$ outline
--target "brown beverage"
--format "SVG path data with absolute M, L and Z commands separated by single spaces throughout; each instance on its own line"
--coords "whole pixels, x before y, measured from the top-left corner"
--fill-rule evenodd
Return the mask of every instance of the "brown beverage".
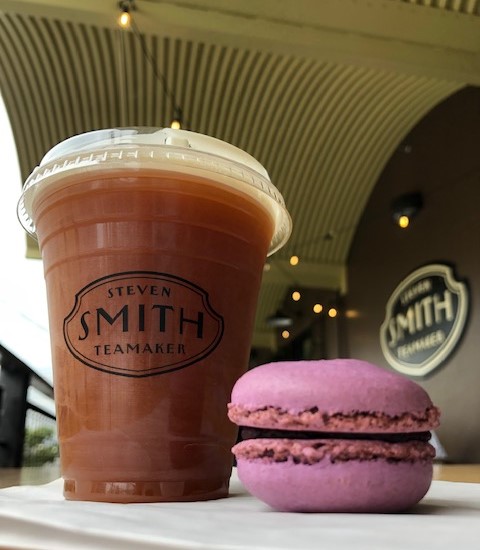
M 225 413 L 234 381 L 246 370 L 262 268 L 274 234 L 279 234 L 279 211 L 287 238 L 290 224 L 278 197 L 265 199 L 265 191 L 244 182 L 231 184 L 232 173 L 224 174 L 229 161 L 238 180 L 252 171 L 233 162 L 202 152 L 196 154 L 208 168 L 197 169 L 188 163 L 185 138 L 196 144 L 197 135 L 178 131 L 173 136 L 181 135 L 180 146 L 163 144 L 107 144 L 103 146 L 113 158 L 78 170 L 79 158 L 71 159 L 73 169 L 64 169 L 64 157 L 54 159 L 56 166 L 36 187 L 27 209 L 34 221 L 44 263 L 49 310 L 55 394 L 64 494 L 69 499 L 127 502 L 200 500 L 227 496 L 232 463 L 231 447 L 237 436 Z M 129 155 L 140 149 L 140 160 L 119 167 L 126 150 Z M 165 130 L 148 136 L 171 136 L 173 131 Z M 173 163 L 164 156 L 179 155 Z M 81 159 L 92 158 L 82 150 Z M 222 144 L 222 155 L 229 153 Z M 280 205 L 276 214 L 272 204 Z

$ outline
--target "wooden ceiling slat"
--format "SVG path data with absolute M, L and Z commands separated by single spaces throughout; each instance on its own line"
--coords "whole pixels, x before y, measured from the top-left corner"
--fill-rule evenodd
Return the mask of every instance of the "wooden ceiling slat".
M 85 101 L 87 108 L 84 116 L 87 127 L 91 129 L 100 127 L 100 122 L 98 118 L 98 109 L 95 105 L 100 99 L 100 83 L 97 78 L 95 68 L 92 62 L 93 54 L 95 48 L 93 42 L 93 32 L 92 27 L 87 26 L 83 25 L 76 26 L 77 48 L 77 53 L 81 67 L 81 72 L 85 85 L 86 96 Z
M 163 75 L 168 84 L 171 73 L 171 50 L 172 46 L 170 38 L 164 37 L 162 42 L 163 52 L 162 58 L 163 60 L 163 66 L 161 66 L 159 74 Z M 162 119 L 165 121 L 163 125 L 167 125 L 166 119 L 171 119 L 173 112 L 173 106 L 167 90 L 165 88 L 165 84 L 162 84 L 159 91 L 162 102 L 162 109 L 161 113 Z
M 310 142 L 314 147 L 318 146 L 317 134 L 321 131 L 322 119 L 327 104 L 330 97 L 326 91 L 337 78 L 340 69 L 332 65 L 323 65 L 319 66 L 316 64 L 310 67 L 309 75 L 300 72 L 298 85 L 290 101 L 290 106 L 285 112 L 282 118 L 285 128 L 276 147 L 276 160 L 269 163 L 275 184 L 279 185 L 283 194 L 289 210 L 296 219 L 299 209 L 298 205 L 302 200 L 302 179 L 304 175 L 305 165 L 311 155 Z M 280 251 L 281 256 L 288 255 L 288 251 L 295 239 L 297 223 L 295 219 L 292 239 L 285 249 Z M 319 154 L 316 148 L 315 154 Z
M 194 43 L 193 50 L 195 52 L 192 56 L 191 69 L 189 72 L 189 78 L 185 80 L 187 81 L 186 93 L 182 105 L 185 111 L 185 115 L 188 129 L 195 130 L 198 126 L 199 118 L 197 115 L 198 111 L 197 107 L 199 98 L 198 88 L 200 88 L 202 70 L 202 66 L 204 62 L 205 45 L 202 43 Z
M 330 212 L 326 215 L 326 225 L 334 231 L 335 237 L 335 247 L 331 247 L 325 258 L 327 262 L 345 261 L 345 256 L 341 259 L 336 255 L 337 243 L 347 235 L 349 239 L 358 223 L 359 210 L 358 206 L 365 200 L 363 196 L 368 196 L 371 190 L 372 167 L 382 165 L 393 151 L 385 145 L 390 142 L 391 135 L 395 136 L 393 141 L 398 143 L 399 135 L 403 135 L 403 124 L 398 124 L 400 118 L 403 123 L 409 120 L 410 116 L 402 107 L 404 103 L 414 104 L 421 91 L 421 83 L 416 77 L 406 78 L 398 77 L 383 82 L 382 91 L 378 96 L 371 96 L 372 104 L 368 109 L 364 109 L 358 118 L 352 132 L 356 139 L 352 140 L 349 150 L 345 152 L 345 161 L 338 169 L 338 179 L 353 182 L 349 185 L 344 185 L 334 199 L 335 203 L 344 205 L 336 217 Z M 375 145 L 382 143 L 380 151 Z M 380 166 L 374 175 L 379 176 Z M 368 117 L 360 116 L 368 111 Z
M 126 126 L 139 126 L 139 103 L 137 94 L 139 89 L 138 82 L 143 82 L 137 80 L 139 75 L 137 70 L 139 63 L 141 53 L 141 47 L 134 34 L 130 32 L 124 33 L 125 39 L 125 51 L 126 57 L 125 61 L 126 75 L 126 87 L 127 109 L 127 115 Z
M 226 141 L 233 143 L 233 126 L 236 122 L 233 115 L 239 103 L 243 99 L 241 95 L 242 83 L 248 80 L 249 76 L 249 67 L 251 66 L 253 55 L 249 50 L 238 51 L 238 60 L 235 67 L 232 67 L 232 71 L 229 76 L 230 84 L 229 96 L 224 98 L 223 102 L 223 108 L 218 122 L 219 128 L 219 135 L 223 136 Z
M 251 80 L 251 85 L 248 91 L 248 95 L 245 96 L 238 114 L 237 125 L 239 132 L 237 139 L 237 146 L 254 155 L 252 148 L 253 136 L 252 134 L 256 131 L 256 127 L 261 117 L 259 110 L 263 98 L 267 97 L 266 93 L 273 74 L 281 61 L 281 57 L 268 54 L 263 54 L 260 62 L 257 66 L 257 70 Z
M 297 141 L 293 137 L 296 130 L 301 132 L 306 121 L 310 117 L 310 108 L 305 114 L 298 103 L 298 98 L 304 98 L 307 105 L 311 102 L 311 96 L 315 94 L 317 69 L 314 62 L 308 60 L 296 59 L 290 65 L 288 71 L 285 75 L 281 91 L 276 105 L 272 114 L 273 118 L 272 123 L 265 126 L 265 136 L 261 153 L 264 163 L 272 178 L 281 181 L 283 172 L 291 162 L 291 149 L 297 147 Z M 314 106 L 309 107 L 314 110 Z
M 303 148 L 305 159 L 303 163 L 297 167 L 300 171 L 297 177 L 297 196 L 295 202 L 291 201 L 289 205 L 296 220 L 295 241 L 300 243 L 309 239 L 312 233 L 323 232 L 323 219 L 318 214 L 320 206 L 322 212 L 331 205 L 327 200 L 327 196 L 333 187 L 333 182 L 328 179 L 328 169 L 334 144 L 337 144 L 336 133 L 340 130 L 343 113 L 355 94 L 357 86 L 361 85 L 358 71 L 351 68 L 345 68 L 332 85 L 334 89 L 335 102 L 330 102 L 326 105 L 321 117 L 317 122 L 317 126 L 309 136 L 309 140 Z M 303 213 L 300 218 L 299 212 Z M 291 168 L 296 171 L 295 167 Z
M 218 121 L 217 110 L 222 100 L 221 94 L 222 92 L 222 84 L 225 80 L 225 76 L 230 69 L 230 60 L 233 52 L 231 48 L 224 47 L 216 48 L 217 51 L 215 56 L 216 60 L 215 64 L 209 68 L 208 73 L 207 98 L 204 103 L 204 108 L 202 128 L 204 127 L 207 135 L 217 137 L 217 127 Z
M 260 162 L 264 163 L 267 156 L 267 151 L 272 142 L 266 143 L 265 136 L 270 128 L 275 128 L 276 132 L 275 138 L 280 137 L 277 132 L 279 120 L 278 113 L 280 112 L 279 105 L 285 92 L 285 86 L 288 86 L 288 76 L 292 80 L 296 81 L 296 77 L 292 72 L 292 68 L 295 64 L 294 58 L 290 57 L 281 58 L 273 69 L 272 74 L 266 75 L 266 85 L 258 97 L 257 107 L 252 107 L 252 114 L 254 114 L 254 125 L 249 129 L 250 139 L 250 151 L 257 157 Z
M 253 108 L 249 101 L 254 101 L 255 95 L 255 91 L 259 83 L 262 71 L 259 70 L 262 65 L 267 68 L 269 57 L 250 50 L 245 50 L 237 52 L 237 66 L 229 76 L 230 82 L 228 95 L 224 99 L 219 121 L 221 127 L 225 129 L 222 135 L 224 139 L 233 143 L 239 147 L 243 143 L 251 142 L 251 134 L 256 131 L 256 127 L 247 127 L 246 121 L 245 117 L 250 116 L 250 110 Z M 252 155 L 252 145 L 249 145 L 250 151 Z M 223 117 L 224 123 L 220 122 Z M 250 99 L 246 100 L 247 95 Z
M 238 49 L 229 49 L 225 51 L 225 56 L 220 69 L 216 76 L 217 86 L 213 100 L 210 104 L 209 119 L 209 134 L 221 139 L 226 139 L 222 131 L 222 125 L 220 121 L 224 120 L 226 114 L 225 109 L 228 108 L 229 99 L 232 94 L 232 85 L 235 79 L 231 77 L 238 69 L 238 64 L 237 59 L 240 57 Z
M 342 82 L 349 78 L 349 73 L 355 70 L 353 68 L 335 67 L 334 71 L 329 74 L 326 79 L 313 88 L 312 96 L 308 99 L 310 104 L 321 108 L 316 110 L 314 115 L 310 112 L 309 120 L 302 126 L 298 125 L 296 133 L 291 138 L 291 142 L 296 144 L 298 150 L 296 155 L 290 160 L 287 171 L 283 175 L 289 183 L 285 198 L 291 213 L 295 220 L 294 231 L 295 240 L 299 240 L 301 232 L 302 223 L 297 218 L 297 214 L 302 211 L 304 200 L 304 189 L 309 189 L 318 179 L 309 168 L 313 162 L 320 162 L 325 153 L 324 140 L 320 138 L 326 131 L 326 126 L 328 127 L 331 108 L 331 102 L 339 89 L 342 89 Z M 302 140 L 306 140 L 305 146 L 301 147 Z M 315 94 L 319 100 L 314 101 Z M 306 217 L 302 213 L 302 220 Z M 290 182 L 296 182 L 292 186 Z
M 150 118 L 149 125 L 156 126 L 163 126 L 164 124 L 162 119 L 161 106 L 159 95 L 160 84 L 152 68 L 149 63 L 146 69 L 146 74 L 147 76 L 145 86 L 148 91 L 148 103 L 150 107 Z M 149 51 L 152 57 L 152 62 L 158 71 L 160 61 L 159 44 L 160 40 L 157 36 L 152 35 L 147 43 L 150 47 Z
M 64 104 L 69 116 L 67 118 L 69 126 L 67 127 L 68 135 L 76 134 L 85 128 L 82 112 L 80 88 L 78 73 L 78 69 L 76 66 L 76 52 L 72 52 L 71 46 L 70 33 L 67 24 L 55 20 L 47 25 L 51 34 L 50 38 L 53 42 L 53 46 L 58 50 L 57 55 L 61 72 L 56 75 L 57 79 L 65 83 L 63 90 L 64 98 Z
M 198 132 L 204 133 L 208 134 L 210 111 L 210 104 L 213 100 L 212 93 L 214 93 L 216 83 L 215 80 L 215 67 L 218 72 L 218 65 L 222 63 L 225 53 L 223 49 L 211 45 L 206 49 L 203 61 L 200 82 L 200 86 L 196 87 L 195 91 L 197 95 L 197 100 L 195 114 L 196 116 Z
M 85 68 L 85 50 L 83 46 L 83 41 L 77 25 L 67 22 L 63 34 L 63 39 L 65 42 L 68 50 L 69 62 L 71 64 L 75 81 L 75 89 L 78 91 L 76 99 L 77 103 L 76 109 L 79 117 L 79 126 L 83 129 L 92 127 L 90 115 L 91 108 L 89 108 L 91 99 L 88 87 L 89 80 Z
M 319 178 L 324 183 L 320 187 L 321 192 L 316 203 L 317 207 L 324 205 L 324 215 L 317 234 L 326 235 L 334 226 L 336 217 L 346 210 L 351 204 L 358 205 L 358 177 L 356 169 L 350 174 L 345 174 L 345 168 L 348 164 L 351 157 L 359 147 L 358 138 L 364 146 L 364 137 L 359 134 L 359 124 L 365 119 L 370 126 L 374 127 L 377 123 L 377 118 L 371 108 L 374 103 L 378 102 L 389 82 L 397 76 L 393 73 L 387 74 L 368 70 L 354 73 L 348 84 L 348 92 L 344 97 L 344 103 L 335 103 L 334 124 L 330 131 L 332 138 L 328 142 L 325 161 L 319 168 Z M 309 260 L 318 260 L 319 256 L 317 247 L 316 253 L 308 257 Z M 372 160 L 364 156 L 358 162 L 367 164 Z M 325 261 L 336 261 L 332 258 L 325 257 Z M 334 209 L 338 211 L 332 216 Z
M 54 20 L 42 19 L 43 27 L 45 48 L 53 70 L 54 77 L 53 81 L 49 82 L 49 93 L 56 103 L 53 107 L 55 114 L 54 116 L 58 116 L 62 124 L 61 130 L 62 138 L 75 134 L 75 124 L 73 112 L 74 108 L 73 97 L 76 92 L 68 79 L 69 75 L 67 66 L 62 53 L 65 49 L 58 36 L 56 23 Z
M 257 84 L 261 74 L 266 70 L 272 58 L 270 53 L 257 52 L 252 52 L 249 65 L 248 76 L 241 84 L 241 94 L 236 105 L 232 107 L 232 118 L 230 135 L 232 136 L 232 142 L 239 147 L 243 148 L 247 140 L 246 131 L 246 127 L 247 123 L 246 118 L 252 107 L 253 98 Z
M 12 20 L 12 25 L 18 37 L 22 37 L 22 44 L 25 51 L 29 56 L 29 63 L 30 69 L 35 76 L 36 94 L 41 104 L 41 113 L 48 112 L 50 108 L 51 98 L 49 91 L 49 84 L 52 80 L 54 76 L 52 69 L 45 55 L 45 46 L 43 34 L 39 29 L 38 21 L 30 17 L 19 17 Z M 48 148 L 48 143 L 54 143 L 59 134 L 60 122 L 43 116 L 41 126 L 35 133 L 39 142 L 37 146 L 37 163 Z M 33 114 L 34 120 L 39 116 L 38 112 Z M 38 64 L 37 56 L 41 57 L 41 62 Z M 29 166 L 30 170 L 34 166 Z
M 192 72 L 192 66 L 193 52 L 195 48 L 194 44 L 190 41 L 185 41 L 183 50 L 184 56 L 182 64 L 182 81 L 181 85 L 176 89 L 180 91 L 178 99 L 179 103 L 182 109 L 187 102 L 188 96 L 188 91 L 191 90 L 191 84 L 190 80 Z
M 148 126 L 162 126 L 161 121 L 157 119 L 157 114 L 156 114 L 158 98 L 157 97 L 157 80 L 150 63 L 145 56 L 142 56 L 142 61 L 141 63 L 144 82 L 142 97 L 144 113 L 144 119 L 143 123 Z M 147 36 L 144 36 L 145 46 L 152 57 L 152 62 L 156 66 L 158 62 L 156 55 L 155 56 L 156 41 L 153 36 Z
M 126 124 L 125 118 L 128 114 L 128 107 L 123 110 L 120 100 L 120 88 L 123 84 L 120 78 L 120 68 L 122 52 L 120 40 L 123 35 L 120 30 L 111 31 L 99 27 L 90 38 L 93 42 L 90 51 L 90 57 L 86 59 L 86 64 L 92 64 L 94 68 L 93 78 L 100 80 L 97 91 L 101 98 L 100 102 L 93 96 L 89 107 L 96 112 L 97 123 L 94 127 L 95 129 L 122 125 Z M 128 94 L 125 100 L 128 104 Z
M 26 179 L 31 167 L 33 168 L 37 162 L 39 153 L 32 129 L 38 126 L 37 116 L 41 113 L 35 107 L 37 102 L 35 88 L 30 79 L 29 65 L 25 66 L 25 54 L 22 50 L 22 45 L 13 25 L 11 16 L 3 15 L 1 19 L 2 27 L 0 35 L 0 46 L 3 50 L 1 54 L 6 81 L 1 85 L 11 92 L 5 95 L 5 100 L 10 100 L 6 107 L 12 122 L 16 124 L 13 129 L 19 156 L 22 179 Z

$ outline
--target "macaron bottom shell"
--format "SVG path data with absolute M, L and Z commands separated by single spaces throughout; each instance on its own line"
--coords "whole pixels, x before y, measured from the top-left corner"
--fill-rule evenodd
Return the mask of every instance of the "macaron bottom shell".
M 381 458 L 370 460 L 353 460 L 333 462 L 327 457 L 313 464 L 296 464 L 291 460 L 275 462 L 264 459 L 238 459 L 237 463 L 238 475 L 245 488 L 252 494 L 276 510 L 287 512 L 385 513 L 391 513 L 405 511 L 419 502 L 426 494 L 430 486 L 433 473 L 432 461 L 421 460 L 415 461 L 393 461 Z

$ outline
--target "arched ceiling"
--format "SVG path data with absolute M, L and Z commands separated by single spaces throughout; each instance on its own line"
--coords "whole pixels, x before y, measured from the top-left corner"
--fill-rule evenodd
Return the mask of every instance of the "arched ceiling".
M 68 136 L 97 128 L 120 126 L 166 126 L 173 117 L 172 105 L 159 76 L 163 74 L 183 112 L 187 129 L 221 138 L 249 152 L 262 163 L 285 198 L 295 226 L 289 244 L 270 260 L 270 269 L 265 271 L 257 317 L 254 345 L 274 346 L 272 331 L 265 325 L 265 318 L 276 310 L 288 287 L 295 285 L 346 291 L 346 260 L 359 218 L 385 163 L 415 124 L 438 103 L 464 86 L 480 84 L 480 2 L 476 0 L 136 0 L 134 16 L 138 33 L 120 30 L 116 23 L 119 12 L 116 0 L 0 0 L 0 88 L 12 125 L 23 179 L 28 175 L 47 150 Z M 301 263 L 293 269 L 287 261 L 292 253 L 301 257 Z M 29 242 L 29 255 L 38 253 L 33 243 Z

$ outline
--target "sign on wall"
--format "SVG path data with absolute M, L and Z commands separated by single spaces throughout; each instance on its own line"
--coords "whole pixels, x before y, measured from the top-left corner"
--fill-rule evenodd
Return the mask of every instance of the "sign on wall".
M 451 267 L 444 264 L 430 264 L 417 269 L 405 278 L 393 292 L 386 306 L 386 316 L 380 330 L 381 347 L 385 358 L 396 371 L 412 376 L 425 376 L 444 363 L 457 345 L 463 334 L 468 314 L 469 295 L 467 286 L 464 282 L 457 280 Z

